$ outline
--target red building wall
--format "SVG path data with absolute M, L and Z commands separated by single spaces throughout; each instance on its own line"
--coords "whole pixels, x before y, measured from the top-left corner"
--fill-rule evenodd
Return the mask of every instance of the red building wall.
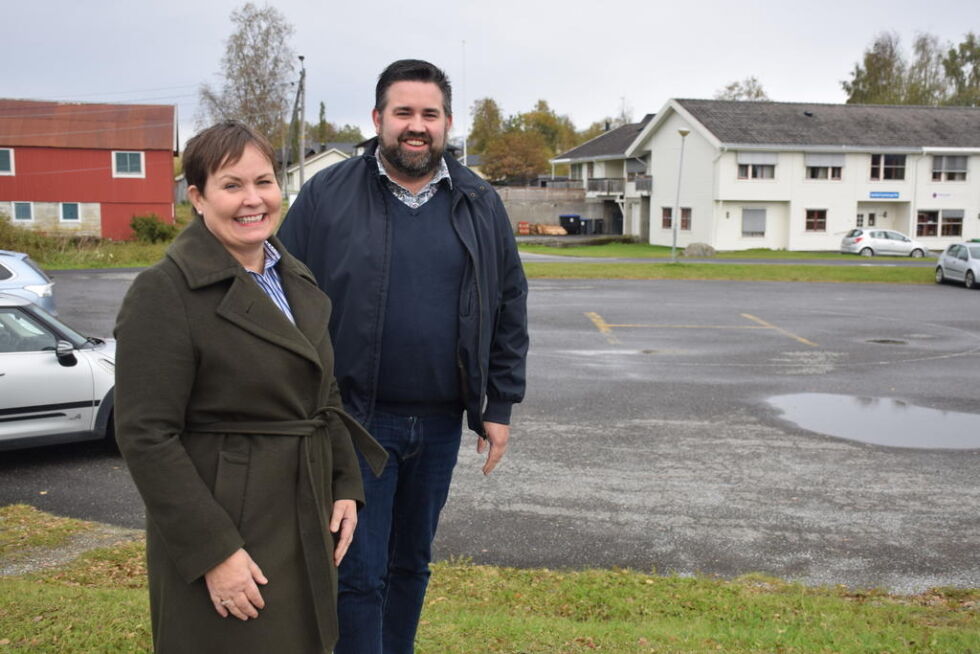
M 131 238 L 129 223 L 133 215 L 153 213 L 166 222 L 173 223 L 173 160 L 171 151 L 154 150 L 144 151 L 145 178 L 113 178 L 112 173 L 112 150 L 14 147 L 14 176 L 0 176 L 0 201 L 61 202 L 101 203 L 102 237 L 117 239 Z

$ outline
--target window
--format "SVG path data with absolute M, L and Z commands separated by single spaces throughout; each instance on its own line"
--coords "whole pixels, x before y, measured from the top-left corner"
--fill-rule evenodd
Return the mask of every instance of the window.
M 679 229 L 681 230 L 690 231 L 691 227 L 691 216 L 692 212 L 691 208 L 686 208 L 682 207 L 680 210 L 681 214 Z
M 582 164 L 570 164 L 570 180 L 582 180 Z
M 739 164 L 738 171 L 738 175 L 739 179 L 773 179 L 774 175 L 775 165 L 769 164 Z
M 933 156 L 933 162 L 932 181 L 965 181 L 967 169 L 967 156 Z
M 764 237 L 766 226 L 766 209 L 742 209 L 742 237 Z
M 79 203 L 60 203 L 60 220 L 66 222 L 76 222 L 80 221 Z
M 681 217 L 679 226 L 679 230 L 683 230 L 690 231 L 691 227 L 691 218 L 692 212 L 691 208 L 681 207 L 680 212 Z M 672 207 L 662 207 L 662 229 L 672 229 Z
M 56 343 L 56 336 L 33 319 L 15 307 L 0 308 L 0 352 L 23 352 L 42 351 L 47 349 L 54 350 Z
M 864 214 L 857 214 L 856 219 L 856 226 L 859 227 L 863 227 L 864 225 Z
M 941 216 L 940 235 L 947 236 L 961 237 L 963 233 L 963 228 L 964 210 L 941 210 Z
M 919 211 L 917 217 L 916 236 L 936 236 L 938 232 L 939 216 L 939 211 Z
M 33 204 L 29 202 L 12 202 L 12 214 L 14 222 L 29 222 L 33 221 Z
M 875 180 L 904 180 L 905 165 L 906 155 L 899 155 L 875 154 L 871 156 L 871 164 L 870 179 Z
M 12 149 L 8 148 L 0 148 L 0 175 L 14 175 L 14 154 Z
M 118 151 L 112 153 L 113 159 L 113 177 L 145 177 L 144 170 L 144 158 L 142 152 L 128 152 Z
M 809 166 L 807 168 L 806 179 L 827 180 L 841 180 L 842 176 L 842 167 L 838 166 Z
M 827 210 L 823 209 L 806 209 L 805 231 L 810 232 L 825 232 L 826 230 Z

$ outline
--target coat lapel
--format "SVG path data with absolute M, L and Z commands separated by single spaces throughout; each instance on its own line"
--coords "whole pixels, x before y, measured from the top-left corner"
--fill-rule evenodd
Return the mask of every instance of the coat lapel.
M 281 275 L 288 300 L 298 324 L 294 326 L 291 322 L 206 227 L 200 218 L 196 218 L 175 240 L 168 253 L 184 274 L 191 291 L 232 278 L 231 283 L 216 310 L 218 315 L 255 336 L 304 357 L 322 368 L 320 357 L 310 338 L 296 326 L 300 324 L 298 314 L 303 316 L 304 325 L 312 326 L 310 312 L 304 305 L 312 299 L 307 295 L 294 290 L 299 297 L 293 298 L 289 288 L 298 285 L 293 283 L 286 285 L 285 278 L 295 276 L 294 271 Z M 274 241 L 274 245 L 283 255 L 284 262 L 288 257 L 280 242 Z M 280 269 L 289 267 L 281 264 Z

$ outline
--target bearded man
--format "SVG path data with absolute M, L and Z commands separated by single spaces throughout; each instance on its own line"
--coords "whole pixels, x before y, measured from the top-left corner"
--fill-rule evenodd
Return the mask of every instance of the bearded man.
M 526 311 L 527 286 L 509 220 L 498 194 L 485 182 L 445 153 L 452 118 L 450 82 L 442 71 L 426 61 L 400 59 L 386 68 L 379 77 L 372 117 L 377 133 L 364 154 L 317 173 L 301 190 L 278 234 L 283 244 L 312 271 L 334 304 L 329 326 L 335 350 L 335 374 L 347 411 L 360 421 L 389 453 L 387 469 L 376 479 L 362 461 L 366 503 L 360 513 L 354 540 L 340 568 L 338 608 L 341 629 L 336 654 L 411 654 L 430 572 L 431 548 L 441 510 L 447 498 L 461 439 L 463 413 L 469 428 L 478 435 L 476 452 L 488 454 L 481 471 L 490 475 L 509 445 L 511 407 L 523 399 L 528 341 Z

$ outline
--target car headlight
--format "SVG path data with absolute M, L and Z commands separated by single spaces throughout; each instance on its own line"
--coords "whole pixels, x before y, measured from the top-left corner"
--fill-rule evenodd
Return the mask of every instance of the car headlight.
M 27 285 L 23 287 L 29 291 L 40 297 L 50 297 L 53 293 L 53 284 L 45 284 L 41 285 Z

